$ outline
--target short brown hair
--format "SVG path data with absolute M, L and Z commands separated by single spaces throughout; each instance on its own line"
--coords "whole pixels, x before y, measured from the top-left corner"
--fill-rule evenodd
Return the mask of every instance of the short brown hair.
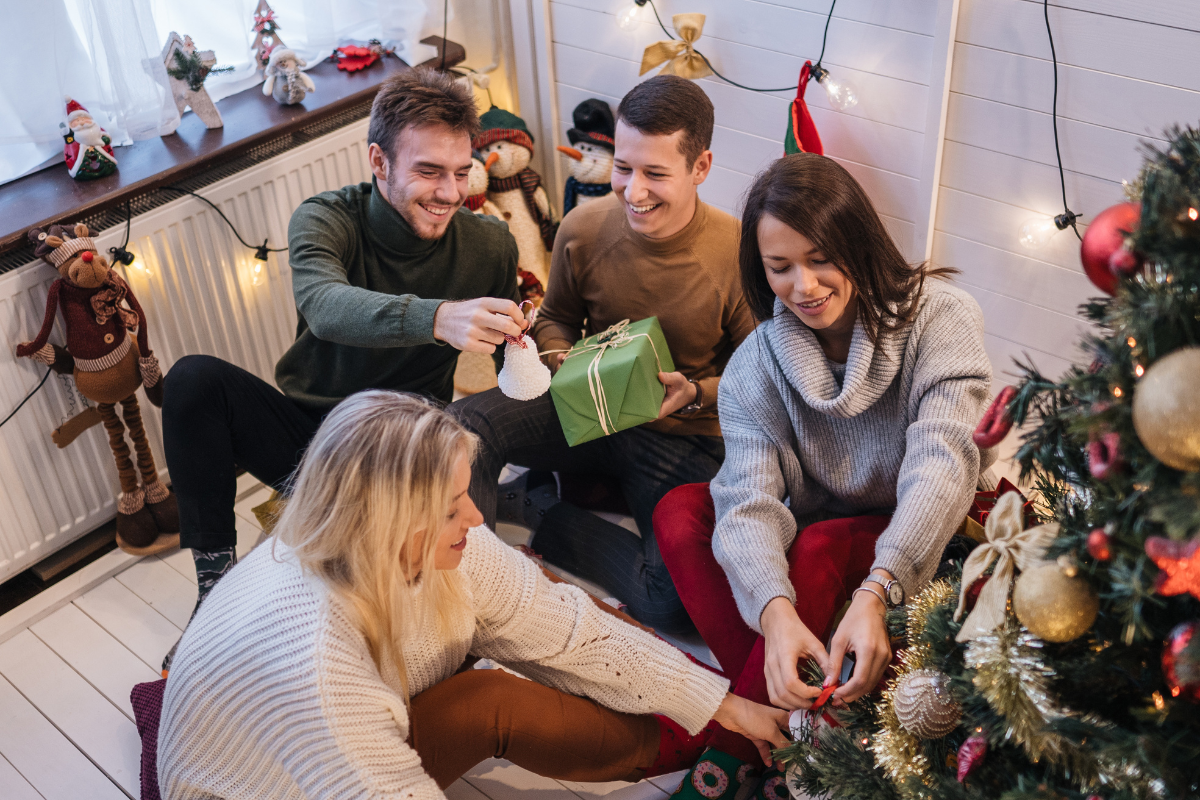
M 860 298 L 859 316 L 870 342 L 876 343 L 880 327 L 908 324 L 916 315 L 925 277 L 947 276 L 958 272 L 951 268 L 932 268 L 926 263 L 910 266 L 889 235 L 865 191 L 841 165 L 827 157 L 810 153 L 799 153 L 780 158 L 757 176 L 746 196 L 739 248 L 739 263 L 744 294 L 754 316 L 761 321 L 772 317 L 776 297 L 768 282 L 757 236 L 759 221 L 768 214 L 804 236 L 845 275 Z
M 679 143 L 679 151 L 685 158 L 690 169 L 703 152 L 710 149 L 714 126 L 714 110 L 711 102 L 703 90 L 693 82 L 675 75 L 658 75 L 637 85 L 621 99 L 616 117 L 643 134 L 669 136 L 680 130 L 684 132 Z
M 394 147 L 398 136 L 405 128 L 439 124 L 473 138 L 480 126 L 473 93 L 450 75 L 427 68 L 414 68 L 391 77 L 383 83 L 372 105 L 367 144 L 378 143 L 390 160 L 394 157 Z

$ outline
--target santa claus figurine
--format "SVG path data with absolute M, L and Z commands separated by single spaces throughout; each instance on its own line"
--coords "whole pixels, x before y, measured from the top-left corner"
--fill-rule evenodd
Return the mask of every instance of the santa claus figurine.
M 110 138 L 81 104 L 67 96 L 66 100 L 67 124 L 59 124 L 65 131 L 64 157 L 71 177 L 81 181 L 106 177 L 116 172 L 117 166 Z

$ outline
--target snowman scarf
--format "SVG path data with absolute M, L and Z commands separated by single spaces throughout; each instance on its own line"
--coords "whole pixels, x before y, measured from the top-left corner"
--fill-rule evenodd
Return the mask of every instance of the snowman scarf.
M 538 224 L 545 249 L 549 251 L 553 249 L 553 244 L 557 230 L 557 226 L 550 217 L 541 213 L 534 199 L 535 192 L 541 185 L 540 176 L 530 168 L 526 168 L 515 175 L 505 178 L 489 177 L 488 191 L 500 193 L 518 189 L 522 191 L 526 204 L 533 218 Z

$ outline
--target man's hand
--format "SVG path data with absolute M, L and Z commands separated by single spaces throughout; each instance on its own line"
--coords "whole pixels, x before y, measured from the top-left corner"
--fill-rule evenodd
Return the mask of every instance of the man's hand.
M 486 297 L 469 300 L 442 303 L 435 312 L 433 331 L 435 339 L 442 341 L 463 352 L 493 353 L 498 345 L 503 343 L 505 334 L 519 336 L 527 326 L 523 314 L 517 304 L 507 299 Z
M 547 365 L 551 371 L 552 374 L 555 374 L 561 366 L 567 355 L 566 351 L 561 353 L 552 353 L 546 356 L 545 359 Z
M 839 705 L 852 702 L 873 690 L 879 683 L 891 659 L 891 649 L 885 621 L 886 607 L 882 598 L 875 591 L 855 592 L 851 605 L 839 625 L 831 643 L 830 659 L 835 675 L 840 672 L 845 652 L 853 652 L 856 658 L 853 676 L 847 683 L 837 689 L 833 696 L 834 702 Z
M 795 609 L 786 597 L 776 597 L 767 604 L 760 618 L 765 641 L 765 660 L 764 669 L 770 699 L 775 706 L 788 709 L 809 709 L 822 690 L 818 687 L 808 686 L 798 675 L 798 664 L 807 659 L 815 660 L 828 679 L 830 675 L 836 676 L 825 648 L 800 619 Z
M 695 401 L 697 394 L 697 388 L 681 372 L 674 372 L 668 373 L 660 372 L 657 377 L 666 388 L 666 393 L 660 409 L 658 419 L 662 419 Z
M 713 717 L 721 726 L 732 732 L 740 734 L 751 740 L 759 751 L 765 765 L 772 766 L 771 750 L 780 748 L 789 743 L 782 731 L 788 728 L 788 712 L 756 703 L 730 693 L 727 694 Z

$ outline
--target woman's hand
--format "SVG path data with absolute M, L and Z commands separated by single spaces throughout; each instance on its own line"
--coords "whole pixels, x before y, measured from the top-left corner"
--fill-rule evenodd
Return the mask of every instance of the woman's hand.
M 891 659 L 891 649 L 885 621 L 886 609 L 883 599 L 874 591 L 855 592 L 850 608 L 840 623 L 831 643 L 830 658 L 835 675 L 839 674 L 845 653 L 852 652 L 856 657 L 854 673 L 850 680 L 834 692 L 833 699 L 843 704 L 852 702 L 873 690 L 879 683 Z
M 767 604 L 760 618 L 765 640 L 765 673 L 770 699 L 774 705 L 788 709 L 808 709 L 821 691 L 820 687 L 810 687 L 799 677 L 798 666 L 801 661 L 811 659 L 816 661 L 828 678 L 837 673 L 831 671 L 831 663 L 825 648 L 800 619 L 792 604 L 784 597 L 776 597 Z
M 772 766 L 771 750 L 783 747 L 789 742 L 783 731 L 788 727 L 788 712 L 760 704 L 728 693 L 712 718 L 729 731 L 743 735 L 753 742 L 767 766 Z

